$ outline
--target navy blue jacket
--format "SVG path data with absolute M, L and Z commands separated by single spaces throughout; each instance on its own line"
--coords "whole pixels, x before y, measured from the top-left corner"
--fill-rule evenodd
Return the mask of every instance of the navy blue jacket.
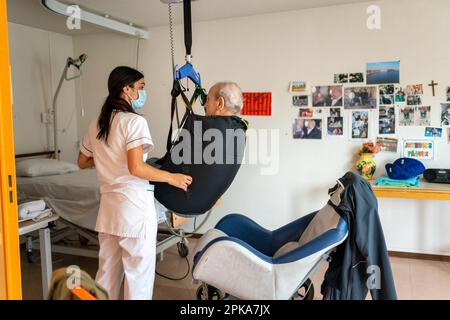
M 350 172 L 339 180 L 345 188 L 341 195 L 341 203 L 335 209 L 348 223 L 349 234 L 345 242 L 339 245 L 333 256 L 323 282 L 321 291 L 325 299 L 334 300 L 362 300 L 366 298 L 369 289 L 373 300 L 396 300 L 397 296 L 384 236 L 378 213 L 378 207 L 377 200 L 369 183 L 358 175 Z

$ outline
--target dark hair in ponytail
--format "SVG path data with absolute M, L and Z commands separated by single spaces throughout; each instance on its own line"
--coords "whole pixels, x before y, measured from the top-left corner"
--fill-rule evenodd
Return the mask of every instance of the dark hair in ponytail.
M 103 140 L 107 143 L 110 131 L 113 112 L 119 112 L 136 113 L 130 104 L 120 96 L 124 87 L 129 86 L 134 87 L 135 82 L 145 77 L 142 73 L 132 68 L 123 66 L 114 69 L 111 73 L 108 80 L 108 88 L 109 94 L 102 108 L 98 121 L 99 132 L 96 139 Z

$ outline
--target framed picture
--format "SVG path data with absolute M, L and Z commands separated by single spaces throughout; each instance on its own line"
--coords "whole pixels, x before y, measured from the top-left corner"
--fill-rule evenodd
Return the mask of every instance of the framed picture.
M 369 111 L 353 111 L 351 117 L 351 139 L 361 140 L 368 139 L 369 137 Z
M 367 85 L 376 84 L 396 84 L 400 83 L 400 61 L 390 61 L 388 62 L 379 62 L 367 63 Z
M 299 118 L 318 118 L 322 117 L 322 109 L 320 108 L 299 108 Z
M 394 90 L 395 92 L 395 103 L 398 104 L 406 104 L 406 90 L 402 86 L 396 85 Z
M 364 83 L 364 73 L 360 72 L 361 73 L 350 73 L 349 76 L 349 83 Z
M 399 126 L 414 126 L 415 122 L 415 115 L 416 117 L 415 107 L 401 107 L 399 111 Z
M 426 127 L 425 130 L 425 137 L 434 138 L 441 138 L 442 136 L 443 130 L 442 128 L 430 127 Z
M 341 109 L 343 108 L 330 108 L 329 111 L 329 116 L 332 117 L 341 117 L 342 112 Z
M 347 83 L 349 82 L 349 74 L 347 73 L 342 73 L 340 74 L 335 74 L 334 77 L 334 83 L 338 84 Z
M 398 139 L 392 138 L 381 137 L 377 137 L 377 144 L 381 145 L 381 151 L 386 152 L 397 153 L 398 151 Z
M 377 109 L 377 93 L 378 91 L 377 86 L 364 86 L 362 87 L 348 87 L 344 89 L 344 109 Z
M 294 94 L 297 93 L 306 93 L 307 91 L 307 82 L 303 81 L 291 81 L 290 88 L 290 92 Z
M 327 120 L 327 130 L 328 136 L 343 136 L 344 134 L 344 118 L 342 117 L 328 117 Z
M 309 104 L 309 96 L 305 95 L 297 95 L 293 96 L 293 106 L 296 107 L 307 107 Z
M 293 129 L 293 139 L 312 140 L 318 140 L 322 139 L 322 119 L 304 119 L 300 118 L 294 120 Z
M 442 103 L 441 106 L 441 126 L 444 127 L 449 127 L 450 125 L 450 103 Z
M 416 108 L 416 112 L 415 121 L 416 121 L 415 125 L 418 126 L 430 126 L 431 124 L 431 106 L 420 106 Z
M 395 102 L 395 90 L 394 85 L 380 85 L 379 88 L 379 101 L 380 105 L 393 105 Z
M 335 85 L 331 86 L 317 86 L 312 88 L 312 103 L 313 107 L 341 107 L 343 104 L 342 88 L 343 89 L 342 85 Z
M 408 96 L 417 95 L 422 95 L 423 93 L 423 85 L 421 84 L 417 84 L 413 85 L 408 85 L 406 88 L 406 93 Z
M 379 113 L 379 134 L 382 135 L 392 135 L 396 133 L 396 120 L 395 107 L 393 106 L 380 106 Z

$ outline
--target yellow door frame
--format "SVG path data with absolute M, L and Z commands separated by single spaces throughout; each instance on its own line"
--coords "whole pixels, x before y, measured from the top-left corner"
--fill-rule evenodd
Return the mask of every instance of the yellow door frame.
M 17 300 L 22 299 L 20 258 L 16 188 L 15 159 L 13 125 L 10 70 L 7 13 L 6 0 L 0 0 L 0 205 L 0 265 L 0 299 Z

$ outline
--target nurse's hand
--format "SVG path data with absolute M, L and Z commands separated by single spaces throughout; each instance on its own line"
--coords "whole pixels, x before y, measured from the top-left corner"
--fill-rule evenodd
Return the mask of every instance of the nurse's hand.
M 181 189 L 185 191 L 187 191 L 188 186 L 192 184 L 192 177 L 186 175 L 180 174 L 171 174 L 169 179 L 168 183 L 173 186 Z

